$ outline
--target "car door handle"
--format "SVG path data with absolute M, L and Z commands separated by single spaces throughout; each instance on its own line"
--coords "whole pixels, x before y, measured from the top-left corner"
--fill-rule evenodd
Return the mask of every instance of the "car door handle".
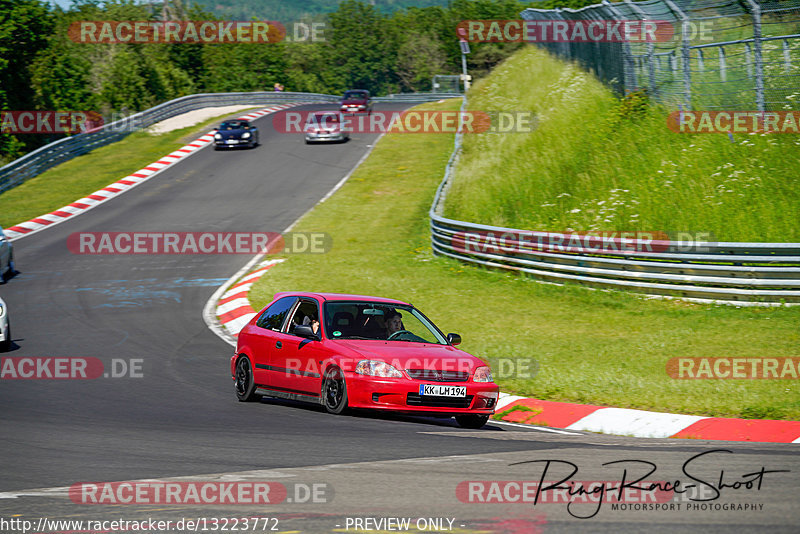
M 275 345 L 278 349 L 282 348 L 282 343 L 281 341 L 277 341 Z

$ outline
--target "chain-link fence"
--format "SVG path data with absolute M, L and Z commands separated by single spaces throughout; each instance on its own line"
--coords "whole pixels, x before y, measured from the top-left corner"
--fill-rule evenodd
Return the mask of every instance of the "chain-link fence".
M 523 19 L 531 21 L 633 21 L 671 24 L 673 31 L 671 37 L 643 42 L 543 42 L 539 44 L 561 58 L 577 61 L 621 94 L 644 89 L 654 98 L 669 106 L 687 109 L 749 109 L 761 111 L 800 110 L 800 0 L 648 0 L 637 2 L 627 1 L 611 3 L 607 1 L 578 10 L 566 9 L 544 10 L 528 8 L 520 14 Z

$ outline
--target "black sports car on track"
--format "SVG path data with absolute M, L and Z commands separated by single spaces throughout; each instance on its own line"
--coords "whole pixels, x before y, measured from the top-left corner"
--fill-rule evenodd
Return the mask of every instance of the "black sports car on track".
M 240 147 L 244 146 L 252 148 L 259 144 L 259 135 L 257 127 L 253 126 L 249 121 L 236 119 L 225 121 L 221 123 L 214 136 L 214 143 L 215 149 Z

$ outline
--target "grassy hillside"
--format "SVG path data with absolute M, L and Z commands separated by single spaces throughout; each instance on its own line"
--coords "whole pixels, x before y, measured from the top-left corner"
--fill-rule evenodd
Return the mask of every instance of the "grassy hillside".
M 800 138 L 796 135 L 771 135 L 677 134 L 667 128 L 667 110 L 648 103 L 638 95 L 620 102 L 595 78 L 574 66 L 557 61 L 535 47 L 528 47 L 499 66 L 491 75 L 477 82 L 470 94 L 471 110 L 533 110 L 539 116 L 536 131 L 511 135 L 477 134 L 465 136 L 464 152 L 446 203 L 446 215 L 458 219 L 524 229 L 556 231 L 621 231 L 710 232 L 720 241 L 755 241 L 800 242 L 800 174 L 796 171 L 800 155 Z
M 542 284 L 508 273 L 485 270 L 431 254 L 428 211 L 452 148 L 451 134 L 393 134 L 383 137 L 371 155 L 336 194 L 318 206 L 297 225 L 296 231 L 323 231 L 331 235 L 334 247 L 326 254 L 299 254 L 274 267 L 255 285 L 250 298 L 255 309 L 268 303 L 276 291 L 299 290 L 357 293 L 397 298 L 412 302 L 446 332 L 462 333 L 464 350 L 493 362 L 496 382 L 506 391 L 545 399 L 708 415 L 800 419 L 800 388 L 795 380 L 673 380 L 665 373 L 669 358 L 705 356 L 765 357 L 800 356 L 800 308 L 751 309 L 651 300 L 624 294 Z M 458 109 L 459 101 L 424 105 L 431 109 Z

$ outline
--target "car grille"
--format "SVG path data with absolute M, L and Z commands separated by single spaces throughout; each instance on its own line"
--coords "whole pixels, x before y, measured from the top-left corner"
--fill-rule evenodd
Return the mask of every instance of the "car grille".
M 469 395 L 465 397 L 456 398 L 452 397 L 426 396 L 422 396 L 417 394 L 409 393 L 406 401 L 408 406 L 418 406 L 442 408 L 469 408 L 472 402 L 473 396 Z
M 469 372 L 453 371 L 442 371 L 426 369 L 409 369 L 405 371 L 411 379 L 425 381 L 448 382 L 466 382 L 469 378 Z

